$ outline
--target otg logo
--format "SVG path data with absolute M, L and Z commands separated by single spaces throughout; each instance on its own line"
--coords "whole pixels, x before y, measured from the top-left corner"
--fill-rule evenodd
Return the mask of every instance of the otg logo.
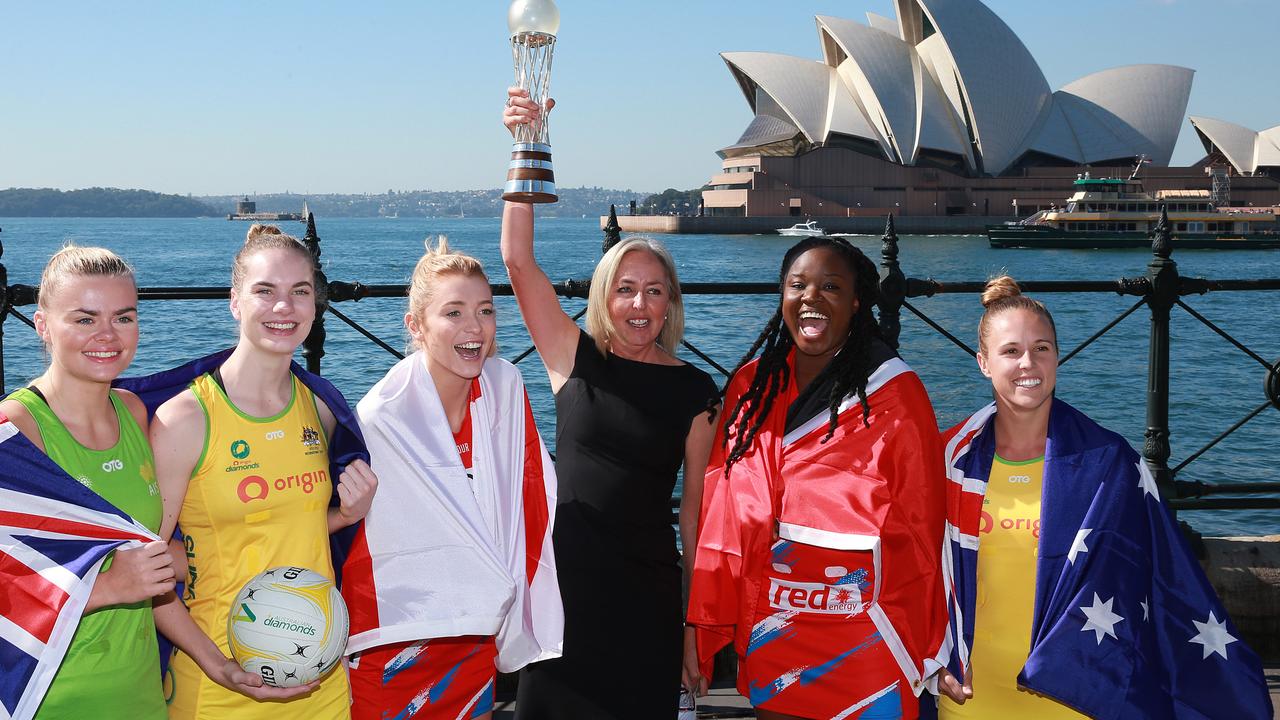
M 267 440 L 275 440 L 282 439 L 286 436 L 283 430 L 274 430 L 266 433 L 264 438 Z
M 121 459 L 113 459 L 102 463 L 102 470 L 109 473 L 111 472 L 123 470 L 124 465 Z
M 250 448 L 248 443 L 241 439 L 233 442 L 230 446 L 230 451 L 233 457 L 237 459 L 245 459 L 250 453 Z
M 269 490 L 269 486 L 266 480 L 259 476 L 246 476 L 239 484 L 237 491 L 237 495 L 242 503 L 247 503 L 253 500 L 263 500 L 267 497 Z M 256 488 L 253 494 L 249 493 L 251 488 Z

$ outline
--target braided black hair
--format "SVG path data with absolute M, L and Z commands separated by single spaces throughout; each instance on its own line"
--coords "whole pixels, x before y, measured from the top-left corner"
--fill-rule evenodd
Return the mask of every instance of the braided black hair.
M 839 404 L 851 393 L 856 393 L 861 401 L 864 425 L 868 423 L 870 408 L 866 395 L 866 384 L 871 371 L 872 342 L 880 338 L 880 330 L 871 310 L 879 298 L 879 279 L 875 265 L 858 249 L 842 238 L 813 237 L 804 239 L 788 250 L 784 257 L 779 276 L 780 293 L 784 286 L 790 268 L 803 253 L 816 248 L 830 248 L 846 261 L 853 275 L 858 308 L 850 323 L 848 336 L 842 348 L 810 384 L 816 387 L 830 379 L 834 380 L 827 402 L 830 414 L 828 431 L 822 442 L 832 437 L 837 426 Z M 732 447 L 725 460 L 726 475 L 751 446 L 770 411 L 778 394 L 786 389 L 791 379 L 786 359 L 795 344 L 783 321 L 780 297 L 778 308 L 735 369 L 729 380 L 760 351 L 759 361 L 752 383 L 725 417 L 725 446 L 732 440 Z

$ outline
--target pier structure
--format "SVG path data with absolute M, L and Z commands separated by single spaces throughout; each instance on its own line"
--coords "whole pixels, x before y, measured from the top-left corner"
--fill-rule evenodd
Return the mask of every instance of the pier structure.
M 1130 277 L 1104 280 L 1022 280 L 1023 291 L 1036 294 L 1115 294 L 1135 301 L 1079 345 L 1062 353 L 1058 364 L 1063 366 L 1145 305 L 1149 319 L 1147 410 L 1142 454 L 1171 510 L 1280 509 L 1280 481 L 1230 483 L 1180 479 L 1181 473 L 1214 446 L 1265 411 L 1280 411 L 1280 359 L 1269 359 L 1241 343 L 1224 328 L 1195 309 L 1187 299 L 1217 292 L 1280 291 L 1280 278 L 1211 279 L 1182 276 L 1173 257 L 1177 242 L 1164 212 L 1152 239 L 1152 257 L 1144 273 Z M 1173 440 L 1169 423 L 1171 327 L 1174 308 L 1210 329 L 1227 345 L 1259 364 L 1258 405 L 1245 410 L 1239 420 L 1171 467 Z M 1263 538 L 1203 538 L 1184 524 L 1213 584 L 1246 640 L 1270 665 L 1280 664 L 1280 535 Z M 981 294 L 984 280 L 944 280 L 909 277 L 902 268 L 895 216 L 884 219 L 880 263 L 880 296 L 877 316 L 884 337 L 895 349 L 899 343 L 903 311 L 951 342 L 970 362 L 976 350 L 928 315 L 922 301 L 945 294 Z M 407 285 L 331 280 L 320 269 L 321 240 L 310 213 L 304 242 L 317 265 L 317 319 L 301 350 L 308 371 L 321 372 L 327 335 L 326 315 L 333 318 L 398 359 L 404 355 L 337 306 L 367 298 L 399 298 L 407 296 Z M 6 391 L 4 368 L 5 323 L 10 317 L 34 330 L 34 324 L 24 309 L 36 303 L 38 287 L 32 284 L 9 284 L 0 241 L 0 396 Z M 225 286 L 140 287 L 140 301 L 227 299 L 231 288 Z M 775 282 L 682 283 L 682 292 L 688 295 L 771 295 L 779 292 Z M 558 296 L 586 299 L 591 281 L 570 279 L 554 284 Z M 726 378 L 730 370 L 685 339 L 682 345 Z M 605 251 L 622 236 L 617 217 L 613 211 L 601 251 Z M 509 284 L 492 284 L 495 296 L 514 295 Z M 533 353 L 532 346 L 512 359 L 517 364 Z

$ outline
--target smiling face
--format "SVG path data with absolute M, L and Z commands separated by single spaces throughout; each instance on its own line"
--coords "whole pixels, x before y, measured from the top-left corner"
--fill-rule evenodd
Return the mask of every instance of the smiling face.
M 240 323 L 240 340 L 266 352 L 291 355 L 308 335 L 316 314 L 313 268 L 309 258 L 297 251 L 281 248 L 259 250 L 243 260 L 243 278 L 237 286 L 232 288 L 230 305 L 232 314 Z
M 85 381 L 107 383 L 119 376 L 128 367 L 136 352 L 139 337 L 137 323 L 137 292 L 132 276 L 76 276 L 58 285 L 51 294 L 40 296 L 40 309 L 33 315 L 37 331 L 49 349 L 52 367 Z
M 495 352 L 496 318 L 491 289 L 484 276 L 450 273 L 436 276 L 432 283 L 430 297 L 418 315 L 406 314 L 405 321 L 415 344 L 423 350 L 429 371 L 438 386 L 459 381 L 469 381 L 480 374 L 485 359 Z
M 806 251 L 796 258 L 784 277 L 782 293 L 782 319 L 797 348 L 797 363 L 822 368 L 846 342 L 852 320 L 858 309 L 854 274 L 848 263 L 834 249 L 827 247 L 816 247 Z
M 1055 332 L 1043 314 L 1020 308 L 1005 311 L 989 318 L 984 339 L 985 349 L 977 355 L 979 365 L 984 375 L 991 379 L 999 408 L 1025 412 L 1047 411 L 1055 387 L 1058 356 Z
M 670 302 L 670 281 L 663 263 L 649 251 L 635 250 L 623 255 L 610 288 L 607 306 L 613 329 L 609 338 L 610 350 L 624 358 L 637 359 L 649 353 L 662 334 Z

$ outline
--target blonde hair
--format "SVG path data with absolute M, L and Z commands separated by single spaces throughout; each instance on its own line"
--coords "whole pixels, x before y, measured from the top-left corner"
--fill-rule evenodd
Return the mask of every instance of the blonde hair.
M 1004 274 L 988 281 L 981 297 L 981 301 L 985 309 L 979 324 L 979 352 L 986 354 L 986 341 L 990 319 L 999 314 L 1013 310 L 1025 310 L 1039 315 L 1046 319 L 1054 336 L 1054 341 L 1056 346 L 1056 327 L 1051 314 L 1043 303 L 1023 294 L 1019 285 L 1011 276 Z
M 594 270 L 588 295 L 586 319 L 586 329 L 602 356 L 607 352 L 609 339 L 616 331 L 608 309 L 609 299 L 620 266 L 625 255 L 633 251 L 647 251 L 662 264 L 666 274 L 669 302 L 667 316 L 656 343 L 673 356 L 683 337 L 684 321 L 683 301 L 674 261 L 663 244 L 651 238 L 634 235 L 623 240 L 606 252 Z
M 59 290 L 72 279 L 78 277 L 127 277 L 132 281 L 136 291 L 136 282 L 133 268 L 119 256 L 107 249 L 99 247 L 79 246 L 68 244 L 63 247 L 50 258 L 42 273 L 37 301 L 38 309 L 47 310 L 47 302 Z
M 424 243 L 425 251 L 415 266 L 412 276 L 408 293 L 409 301 L 409 313 L 416 318 L 421 318 L 434 293 L 436 283 L 442 276 L 455 275 L 466 277 L 477 277 L 488 283 L 488 278 L 480 261 L 472 256 L 452 250 L 449 246 L 445 235 L 440 235 L 434 247 L 429 236 Z M 496 339 L 489 355 L 496 354 L 497 346 Z
M 283 249 L 297 252 L 312 265 L 312 281 L 315 285 L 314 260 L 306 245 L 296 238 L 285 233 L 273 225 L 254 224 L 249 229 L 244 243 L 235 256 L 231 276 L 231 289 L 238 289 L 244 281 L 248 259 L 262 250 Z M 324 288 L 315 287 L 317 302 L 322 301 Z

